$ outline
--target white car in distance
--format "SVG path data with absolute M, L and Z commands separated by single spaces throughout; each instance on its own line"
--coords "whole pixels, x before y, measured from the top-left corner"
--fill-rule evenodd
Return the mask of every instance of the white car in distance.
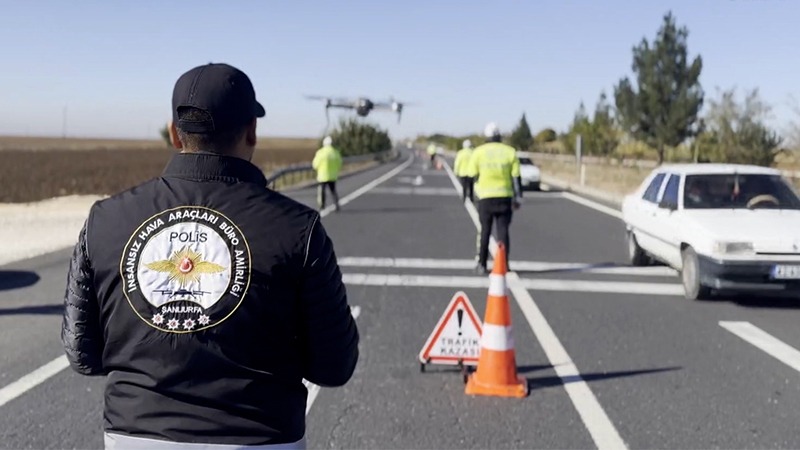
M 625 197 L 622 206 L 622 213 L 627 233 L 628 252 L 631 264 L 639 266 L 658 261 L 679 271 L 686 299 L 701 299 L 709 297 L 712 291 L 772 291 L 793 292 L 800 287 L 800 197 L 778 169 L 747 165 L 704 163 L 663 165 L 653 170 L 635 192 Z
M 520 166 L 520 171 L 522 187 L 524 189 L 528 189 L 536 191 L 540 190 L 541 175 L 539 167 L 534 164 L 530 157 L 524 156 L 519 156 Z

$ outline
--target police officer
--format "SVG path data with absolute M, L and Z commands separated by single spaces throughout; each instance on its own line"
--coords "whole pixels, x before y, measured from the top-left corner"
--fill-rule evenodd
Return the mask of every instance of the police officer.
M 436 158 L 437 152 L 437 148 L 435 144 L 432 143 L 428 145 L 427 150 L 430 160 L 430 167 L 433 168 L 435 167 Z
M 266 115 L 246 74 L 227 64 L 208 64 L 192 68 L 177 79 L 172 95 L 171 143 L 181 152 L 174 154 L 160 176 L 92 205 L 69 263 L 61 337 L 70 366 L 82 375 L 105 376 L 104 439 L 106 448 L 184 449 L 188 448 L 225 449 L 241 446 L 305 448 L 305 413 L 307 394 L 303 379 L 324 387 L 342 386 L 352 377 L 357 361 L 359 336 L 332 244 L 316 211 L 268 188 L 263 172 L 250 161 L 255 149 L 257 118 Z
M 463 147 L 457 152 L 454 164 L 455 173 L 462 185 L 462 201 L 465 201 L 468 196 L 471 202 L 474 202 L 473 190 L 474 180 L 469 174 L 469 161 L 472 155 L 472 148 L 471 141 L 467 139 L 463 141 Z
M 501 134 L 495 123 L 489 123 L 485 129 L 486 143 L 475 148 L 469 164 L 469 174 L 477 179 L 474 188 L 479 199 L 478 204 L 480 223 L 478 259 L 476 270 L 479 274 L 487 274 L 488 248 L 493 224 L 497 224 L 497 239 L 505 245 L 507 261 L 510 250 L 509 228 L 514 210 L 520 207 L 522 196 L 520 173 L 520 163 L 514 148 L 501 142 Z
M 318 198 L 317 202 L 320 210 L 325 209 L 326 197 L 326 189 L 330 190 L 333 197 L 336 212 L 340 210 L 339 199 L 336 189 L 336 185 L 343 162 L 341 154 L 332 144 L 332 137 L 326 136 L 323 140 L 323 146 L 316 153 L 312 163 L 313 169 L 317 171 L 318 191 Z

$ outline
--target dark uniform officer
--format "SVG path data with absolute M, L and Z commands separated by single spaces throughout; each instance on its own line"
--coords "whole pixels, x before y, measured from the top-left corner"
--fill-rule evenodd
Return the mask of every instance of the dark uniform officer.
M 342 386 L 351 378 L 357 362 L 359 334 L 350 310 L 334 249 L 317 212 L 268 188 L 264 174 L 250 162 L 256 142 L 256 118 L 266 115 L 246 74 L 226 64 L 209 64 L 189 70 L 179 78 L 173 90 L 171 136 L 174 146 L 183 150 L 172 157 L 161 176 L 93 205 L 70 262 L 62 330 L 63 345 L 72 368 L 80 374 L 106 376 L 104 426 L 106 447 L 167 449 L 185 448 L 185 443 L 211 444 L 207 448 L 229 448 L 225 444 L 304 449 L 306 394 L 303 379 L 324 387 Z
M 500 133 L 495 123 L 491 123 L 485 128 L 486 143 L 475 148 L 469 162 L 469 175 L 477 178 L 475 185 L 475 192 L 479 198 L 478 207 L 480 222 L 479 242 L 477 272 L 481 274 L 488 273 L 487 268 L 488 250 L 493 224 L 497 224 L 497 238 L 505 245 L 507 261 L 510 253 L 510 242 L 509 229 L 514 209 L 519 208 L 522 196 L 520 173 L 520 163 L 514 148 L 502 143 Z

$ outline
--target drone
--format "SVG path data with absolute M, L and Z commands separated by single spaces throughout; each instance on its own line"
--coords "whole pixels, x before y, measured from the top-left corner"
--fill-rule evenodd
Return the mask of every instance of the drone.
M 326 118 L 328 117 L 328 110 L 331 108 L 339 108 L 355 110 L 356 114 L 361 117 L 366 117 L 371 111 L 381 109 L 390 110 L 397 113 L 399 124 L 404 106 L 413 105 L 410 103 L 397 101 L 392 97 L 387 101 L 373 101 L 365 97 L 360 97 L 353 99 L 340 97 L 336 98 L 314 95 L 306 95 L 305 97 L 310 100 L 325 100 Z

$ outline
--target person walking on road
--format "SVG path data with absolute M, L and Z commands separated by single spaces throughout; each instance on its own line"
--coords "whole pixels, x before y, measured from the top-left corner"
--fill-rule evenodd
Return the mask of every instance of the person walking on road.
M 463 141 L 463 147 L 457 152 L 454 164 L 454 170 L 461 183 L 462 189 L 462 201 L 466 201 L 469 196 L 470 202 L 474 202 L 473 188 L 474 184 L 474 180 L 469 173 L 469 162 L 473 151 L 471 141 L 467 139 Z
M 430 160 L 430 167 L 432 168 L 436 168 L 436 158 L 437 152 L 438 150 L 436 145 L 432 143 L 428 145 L 427 150 Z
M 322 387 L 344 386 L 352 377 L 358 360 L 359 333 L 351 313 L 334 248 L 317 211 L 268 188 L 264 173 L 250 161 L 255 150 L 257 119 L 266 115 L 247 74 L 227 64 L 206 64 L 191 69 L 177 79 L 172 96 L 171 142 L 177 150 L 160 176 L 92 205 L 69 261 L 60 340 L 71 368 L 81 375 L 106 377 L 103 422 L 105 448 L 164 450 L 258 448 L 305 449 L 307 392 L 303 379 Z
M 330 190 L 333 198 L 336 212 L 340 210 L 339 200 L 336 188 L 336 184 L 338 179 L 343 162 L 341 154 L 333 145 L 331 136 L 326 136 L 323 140 L 323 145 L 316 153 L 312 163 L 313 169 L 317 172 L 318 190 L 318 195 L 317 202 L 320 210 L 325 209 L 326 199 L 326 189 Z
M 509 229 L 514 209 L 520 208 L 522 197 L 519 160 L 514 148 L 501 142 L 501 134 L 495 123 L 489 123 L 485 129 L 486 143 L 475 148 L 469 164 L 469 175 L 476 178 L 475 191 L 479 199 L 478 206 L 480 224 L 477 272 L 481 274 L 488 274 L 487 265 L 489 243 L 493 225 L 496 223 L 498 240 L 505 244 L 507 264 L 510 251 L 510 236 Z

